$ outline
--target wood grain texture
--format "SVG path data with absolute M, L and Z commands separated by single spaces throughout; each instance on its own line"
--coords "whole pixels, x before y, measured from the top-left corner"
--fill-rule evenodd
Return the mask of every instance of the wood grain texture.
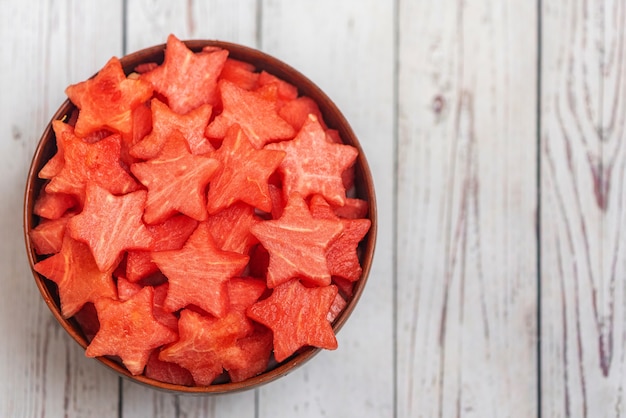
M 78 345 L 68 337 L 56 322 L 39 295 L 26 260 L 21 219 L 24 185 L 32 154 L 46 124 L 63 100 L 65 87 L 90 75 L 105 62 L 105 57 L 120 53 L 121 47 L 121 1 L 109 1 L 107 10 L 101 10 L 95 3 L 59 1 L 55 2 L 3 2 L 0 17 L 0 33 L 4 41 L 0 45 L 1 65 L 0 160 L 1 192 L 4 200 L 0 208 L 2 287 L 0 294 L 0 375 L 0 417 L 42 417 L 67 416 L 96 417 L 117 414 L 118 378 L 92 360 L 85 358 Z
M 397 310 L 398 417 L 531 417 L 537 413 L 537 284 L 535 223 L 536 209 L 536 35 L 537 13 L 533 2 L 447 1 L 435 2 L 400 1 L 399 17 L 398 212 L 397 267 L 398 271 Z
M 131 52 L 153 45 L 165 43 L 168 35 L 173 32 L 179 39 L 215 39 L 238 43 L 253 47 L 257 45 L 257 0 L 219 1 L 221 0 L 176 2 L 161 1 L 127 0 L 126 33 L 126 51 Z M 234 416 L 243 418 L 255 416 L 255 392 L 251 391 L 235 395 L 210 397 L 177 396 L 159 392 L 125 381 L 123 385 L 123 395 L 122 412 L 124 417 L 211 417 Z
M 393 195 L 394 132 L 393 119 L 394 46 L 393 41 L 393 3 L 371 0 L 359 2 L 264 0 L 262 12 L 261 49 L 292 65 L 321 87 L 343 112 L 358 136 L 371 167 L 376 189 L 379 216 L 378 237 L 375 258 L 366 289 L 353 315 L 338 335 L 339 349 L 333 352 L 323 352 L 292 374 L 261 389 L 259 400 L 259 417 L 390 417 L 393 412 L 393 233 L 394 226 Z
M 545 0 L 542 9 L 542 39 L 541 178 L 542 208 L 541 212 L 542 284 L 542 410 L 545 416 L 592 417 L 622 416 L 624 412 L 626 319 L 626 287 L 623 279 L 626 268 L 624 229 L 626 218 L 624 124 L 626 117 L 624 96 L 626 98 L 625 33 L 626 6 L 623 2 L 607 1 L 592 2 L 576 1 L 566 4 Z
M 238 43 L 252 47 L 257 46 L 257 20 L 260 13 L 258 9 L 261 2 L 257 0 L 208 0 L 165 1 L 161 0 L 127 0 L 127 42 L 126 49 L 128 53 L 153 45 L 165 43 L 168 35 L 173 32 L 180 40 L 195 39 L 213 39 Z

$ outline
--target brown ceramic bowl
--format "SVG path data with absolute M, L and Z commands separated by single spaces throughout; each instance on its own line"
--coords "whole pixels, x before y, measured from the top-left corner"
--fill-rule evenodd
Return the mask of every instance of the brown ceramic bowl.
M 361 244 L 361 263 L 363 271 L 361 279 L 355 284 L 353 296 L 347 301 L 347 305 L 332 325 L 336 333 L 345 324 L 356 305 L 364 289 L 371 266 L 374 252 L 377 229 L 377 211 L 373 180 L 363 151 L 356 136 L 345 118 L 330 98 L 313 83 L 299 72 L 281 61 L 257 50 L 235 44 L 217 41 L 203 40 L 185 41 L 190 49 L 198 51 L 207 46 L 216 46 L 229 50 L 230 57 L 254 64 L 258 70 L 265 70 L 297 86 L 301 95 L 307 95 L 316 101 L 328 126 L 338 130 L 344 142 L 357 148 L 360 154 L 356 162 L 356 176 L 355 180 L 357 196 L 369 202 L 368 216 L 372 223 L 370 231 Z M 45 129 L 33 157 L 26 185 L 24 205 L 24 227 L 26 246 L 30 265 L 37 285 L 45 302 L 57 320 L 73 339 L 85 349 L 88 343 L 81 330 L 72 318 L 66 319 L 61 314 L 56 285 L 36 272 L 32 267 L 41 259 L 34 251 L 28 232 L 38 224 L 38 218 L 33 213 L 34 202 L 44 184 L 37 174 L 47 161 L 56 153 L 55 136 L 50 122 Z M 177 393 L 202 394 L 213 394 L 240 391 L 256 387 L 285 375 L 312 358 L 320 350 L 315 348 L 306 348 L 281 363 L 274 365 L 262 374 L 239 383 L 226 382 L 209 386 L 190 387 L 165 383 L 142 376 L 132 376 L 126 368 L 112 359 L 101 357 L 97 360 L 121 375 L 134 381 L 154 388 Z M 163 61 L 165 45 L 163 44 L 135 52 L 121 59 L 125 72 L 130 73 L 139 63 Z M 71 102 L 65 101 L 53 116 L 51 120 L 58 120 L 70 115 L 75 108 Z

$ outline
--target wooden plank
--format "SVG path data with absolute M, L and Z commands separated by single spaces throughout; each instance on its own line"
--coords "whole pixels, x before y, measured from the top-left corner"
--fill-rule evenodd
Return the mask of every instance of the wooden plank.
M 175 2 L 169 1 L 127 0 L 127 52 L 132 52 L 136 50 L 157 44 L 165 43 L 167 36 L 171 33 L 175 34 L 179 39 L 215 39 L 233 42 L 253 47 L 257 46 L 257 36 L 258 0 L 219 1 L 221 0 Z
M 577 1 L 565 3 L 547 0 L 543 4 L 542 30 L 541 191 L 543 197 L 541 209 L 542 343 L 542 411 L 545 416 L 592 417 L 622 415 L 626 380 L 625 318 L 626 288 L 623 278 L 626 269 L 625 242 L 623 231 L 626 219 L 624 124 L 626 105 L 625 63 L 626 43 L 625 31 L 626 5 L 622 2 L 607 1 L 593 2 Z
M 130 52 L 153 45 L 164 43 L 171 32 L 181 39 L 216 39 L 243 44 L 254 47 L 257 41 L 256 34 L 257 4 L 256 0 L 242 0 L 225 2 L 217 0 L 180 2 L 128 0 L 126 21 L 127 25 L 126 50 Z M 251 391 L 233 395 L 216 397 L 200 397 L 178 396 L 154 391 L 145 387 L 128 382 L 123 383 L 123 415 L 133 417 L 215 417 L 224 416 L 253 417 L 255 413 L 255 392 Z
M 537 284 L 535 224 L 536 208 L 536 98 L 537 16 L 535 2 L 496 2 L 477 0 L 462 2 L 447 0 L 439 2 L 399 2 L 399 98 L 397 288 L 397 417 L 529 417 L 537 414 Z
M 65 98 L 64 90 L 67 85 L 81 80 L 95 72 L 108 58 L 121 51 L 121 1 L 108 2 L 106 9 L 100 10 L 94 2 L 53 2 L 24 1 L 20 2 L 3 2 L 0 18 L 0 33 L 4 41 L 0 45 L 0 53 L 3 57 L 0 72 L 1 107 L 0 118 L 0 174 L 4 180 L 0 186 L 3 199 L 0 214 L 2 281 L 3 290 L 0 294 L 0 332 L 4 341 L 0 348 L 0 416 L 12 417 L 51 416 L 68 416 L 95 417 L 116 415 L 118 408 L 118 378 L 95 361 L 84 357 L 82 350 L 58 325 L 43 302 L 33 281 L 24 249 L 21 216 L 25 180 L 33 152 L 43 130 L 54 112 Z
M 353 315 L 338 335 L 339 349 L 333 352 L 323 352 L 292 374 L 261 389 L 259 400 L 259 417 L 321 417 L 389 417 L 393 410 L 393 323 L 392 289 L 393 207 L 393 82 L 394 78 L 393 35 L 393 2 L 366 1 L 352 2 L 327 0 L 314 2 L 263 0 L 261 44 L 263 50 L 289 63 L 315 82 L 332 98 L 348 119 L 360 139 L 372 170 L 376 185 L 379 218 L 378 239 L 375 260 L 366 289 Z

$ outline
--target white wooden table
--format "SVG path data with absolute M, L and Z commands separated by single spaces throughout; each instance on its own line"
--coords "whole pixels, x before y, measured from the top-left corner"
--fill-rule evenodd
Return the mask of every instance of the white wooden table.
M 0 0 L 0 166 L 1 184 L 0 417 L 533 417 L 612 417 L 626 415 L 623 404 L 626 375 L 626 171 L 626 2 L 617 0 L 462 0 L 317 0 L 239 0 L 183 1 L 136 0 L 72 1 Z M 39 135 L 64 97 L 64 87 L 90 76 L 110 58 L 164 41 L 170 32 L 183 39 L 220 39 L 256 47 L 290 63 L 321 86 L 342 109 L 361 140 L 375 177 L 380 217 L 376 259 L 362 302 L 339 335 L 339 350 L 324 353 L 285 378 L 254 391 L 221 397 L 181 397 L 155 392 L 121 379 L 84 355 L 59 326 L 41 300 L 29 270 L 24 248 L 21 215 L 25 178 Z

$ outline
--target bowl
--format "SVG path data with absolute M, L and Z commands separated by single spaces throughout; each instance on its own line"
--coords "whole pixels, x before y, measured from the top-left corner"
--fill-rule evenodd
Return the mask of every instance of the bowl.
M 362 269 L 362 277 L 357 281 L 344 309 L 332 324 L 335 334 L 344 326 L 358 302 L 365 287 L 373 259 L 377 228 L 377 210 L 372 176 L 363 150 L 355 134 L 346 119 L 330 98 L 315 84 L 295 69 L 281 61 L 263 52 L 237 44 L 213 40 L 192 40 L 184 42 L 192 51 L 199 51 L 210 45 L 229 50 L 229 57 L 253 64 L 259 71 L 264 70 L 296 86 L 300 94 L 308 96 L 317 103 L 328 127 L 336 129 L 345 143 L 356 147 L 359 153 L 355 166 L 355 179 L 356 197 L 367 201 L 369 206 L 368 217 L 371 222 L 371 229 L 360 244 L 360 258 Z M 45 183 L 38 176 L 38 172 L 56 152 L 55 137 L 52 127 L 52 121 L 68 117 L 77 108 L 67 99 L 55 113 L 43 133 L 33 156 L 25 188 L 23 216 L 26 250 L 35 281 L 43 299 L 56 319 L 70 336 L 84 349 L 88 346 L 88 342 L 79 326 L 73 318 L 64 318 L 61 313 L 59 298 L 55 284 L 35 271 L 33 266 L 43 258 L 36 254 L 28 232 L 38 224 L 38 217 L 33 214 L 34 203 Z M 157 389 L 180 394 L 215 394 L 240 391 L 254 388 L 284 376 L 305 363 L 321 350 L 313 347 L 306 347 L 282 362 L 271 366 L 262 374 L 241 382 L 228 382 L 192 387 L 165 383 L 140 375 L 133 375 L 122 365 L 113 359 L 106 357 L 97 357 L 96 360 L 120 375 L 138 383 Z M 162 63 L 164 58 L 165 43 L 141 50 L 120 58 L 125 74 L 131 73 L 138 64 L 153 62 Z

